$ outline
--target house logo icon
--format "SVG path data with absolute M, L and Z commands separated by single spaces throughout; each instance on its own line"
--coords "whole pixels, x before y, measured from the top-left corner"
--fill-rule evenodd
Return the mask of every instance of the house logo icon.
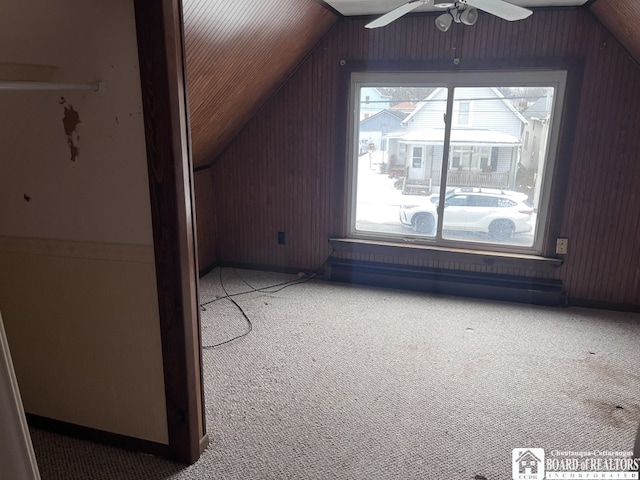
M 542 480 L 545 478 L 544 463 L 544 449 L 538 448 L 517 448 L 512 450 L 512 476 L 513 480 Z

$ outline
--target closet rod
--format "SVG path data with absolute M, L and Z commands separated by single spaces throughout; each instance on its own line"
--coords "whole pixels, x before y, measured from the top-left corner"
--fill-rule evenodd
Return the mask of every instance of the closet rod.
M 104 88 L 103 82 L 85 83 L 63 83 L 41 82 L 17 81 L 0 81 L 0 90 L 12 90 L 16 91 L 21 90 L 28 90 L 32 91 L 37 90 L 87 90 L 99 92 Z

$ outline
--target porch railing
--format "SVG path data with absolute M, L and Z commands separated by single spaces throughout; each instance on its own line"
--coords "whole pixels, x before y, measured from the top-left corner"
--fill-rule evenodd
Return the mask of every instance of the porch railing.
M 500 188 L 509 188 L 509 172 L 493 172 L 485 173 L 481 172 L 450 170 L 447 175 L 447 182 L 448 186 L 462 187 L 466 186 L 475 187 Z
M 468 171 L 450 170 L 447 175 L 447 185 L 450 187 L 479 187 L 509 189 L 509 172 L 488 172 L 490 173 Z M 405 193 L 430 194 L 433 187 L 440 185 L 440 171 L 432 171 L 432 179 L 418 180 L 411 180 L 405 177 L 403 185 L 403 190 Z

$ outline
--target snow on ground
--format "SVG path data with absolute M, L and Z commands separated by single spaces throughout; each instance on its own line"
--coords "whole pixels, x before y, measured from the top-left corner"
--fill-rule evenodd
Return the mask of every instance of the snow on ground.
M 357 184 L 356 220 L 359 230 L 392 233 L 415 233 L 410 227 L 402 225 L 399 220 L 399 211 L 402 204 L 418 205 L 428 201 L 428 197 L 419 195 L 403 195 L 401 190 L 394 188 L 395 179 L 390 178 L 387 174 L 379 174 L 384 152 L 375 151 L 370 155 L 366 153 L 360 156 L 358 161 Z M 479 234 L 459 232 L 448 232 L 449 239 L 495 243 L 497 242 Z M 533 231 L 516 235 L 504 243 L 511 245 L 533 246 Z M 535 225 L 536 219 L 535 214 L 531 222 Z
M 399 225 L 399 208 L 404 203 L 416 204 L 416 199 L 425 198 L 412 195 L 403 195 L 401 191 L 394 188 L 394 179 L 389 178 L 388 174 L 381 174 L 379 169 L 382 158 L 383 152 L 376 151 L 371 154 L 367 153 L 359 157 L 358 172 L 356 217 L 358 222 Z

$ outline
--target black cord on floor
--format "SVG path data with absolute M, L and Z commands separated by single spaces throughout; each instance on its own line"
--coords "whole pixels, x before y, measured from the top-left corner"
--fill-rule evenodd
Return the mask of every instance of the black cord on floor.
M 240 276 L 238 272 L 231 266 L 232 270 L 238 278 L 250 288 L 250 290 L 243 292 L 233 294 L 229 294 L 224 285 L 222 278 L 222 267 L 220 267 L 219 274 L 219 281 L 225 295 L 200 304 L 201 311 L 206 311 L 205 306 L 224 299 L 231 301 L 240 312 L 247 323 L 248 328 L 244 333 L 225 341 L 212 345 L 203 345 L 203 350 L 209 350 L 229 343 L 246 336 L 253 330 L 253 323 L 242 307 L 232 297 L 256 292 L 271 293 L 277 293 L 291 286 L 298 285 L 309 281 L 323 272 L 327 264 L 335 251 L 333 248 L 331 254 L 325 260 L 321 268 L 315 273 L 308 274 L 300 278 L 260 288 L 256 288 Z M 276 290 L 271 289 L 276 288 Z
M 316 277 L 315 273 L 304 277 L 301 279 L 292 280 L 260 288 L 255 288 L 241 277 L 235 269 L 232 269 L 238 278 L 251 288 L 251 290 L 233 294 L 229 294 L 224 285 L 222 277 L 222 266 L 219 271 L 219 283 L 225 295 L 199 305 L 204 312 L 206 310 L 205 306 L 220 300 L 227 299 L 234 304 L 246 321 L 248 326 L 247 330 L 241 334 L 222 342 L 211 345 L 203 345 L 203 350 L 209 350 L 232 342 L 240 338 L 247 336 L 253 329 L 253 323 L 242 307 L 232 297 L 256 292 L 271 293 L 277 293 L 291 286 L 304 283 Z M 281 287 L 274 290 L 270 290 L 277 287 Z
M 232 270 L 237 277 L 238 278 L 250 288 L 253 290 L 257 289 L 256 288 L 243 278 L 242 278 L 234 267 L 231 267 Z
M 301 279 L 291 280 L 284 282 L 264 287 L 257 288 L 253 287 L 249 290 L 232 294 L 228 294 L 224 287 L 225 295 L 216 298 L 201 304 L 200 305 L 202 311 L 206 311 L 205 306 L 221 300 L 228 299 L 238 296 L 256 292 L 271 293 L 276 293 L 290 286 L 297 285 L 308 281 L 316 277 L 315 273 L 304 277 Z M 282 287 L 276 290 L 268 290 L 276 287 Z M 250 286 L 246 281 L 245 283 Z
M 228 293 L 224 285 L 222 278 L 222 268 L 220 268 L 219 273 L 219 279 L 220 285 L 224 292 L 225 296 L 218 299 L 226 298 L 233 303 L 240 312 L 247 323 L 248 329 L 243 333 L 225 341 L 212 345 L 204 345 L 202 348 L 206 350 L 218 347 L 229 343 L 233 341 L 243 337 L 249 334 L 253 330 L 253 325 L 250 319 L 244 310 Z

